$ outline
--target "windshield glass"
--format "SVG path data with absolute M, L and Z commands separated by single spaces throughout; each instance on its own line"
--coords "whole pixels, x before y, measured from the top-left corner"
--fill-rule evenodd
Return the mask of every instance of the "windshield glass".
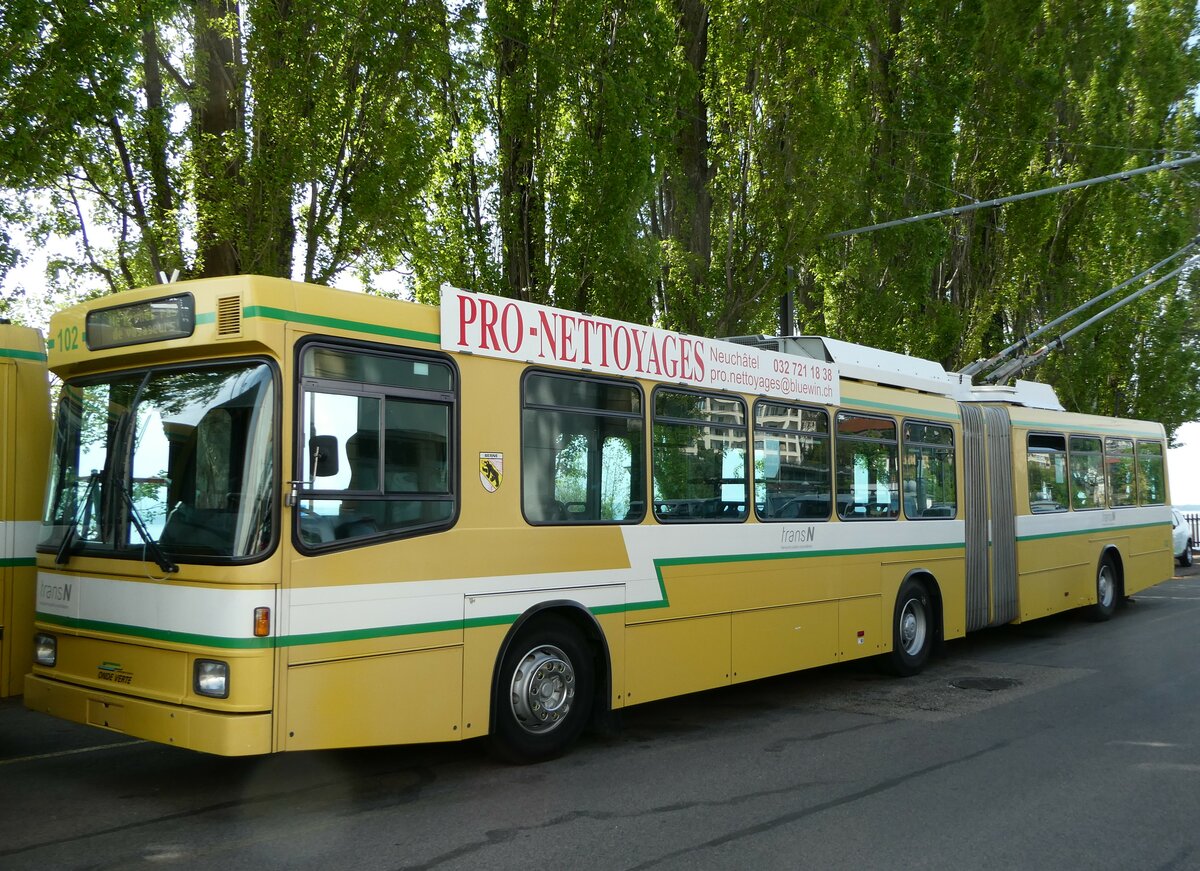
M 41 546 L 58 548 L 73 525 L 69 548 L 145 559 L 146 543 L 131 522 L 131 504 L 148 532 L 171 556 L 246 559 L 262 554 L 271 544 L 274 521 L 273 495 L 275 414 L 274 379 L 266 363 L 241 363 L 184 370 L 158 370 L 64 384 L 58 412 Z

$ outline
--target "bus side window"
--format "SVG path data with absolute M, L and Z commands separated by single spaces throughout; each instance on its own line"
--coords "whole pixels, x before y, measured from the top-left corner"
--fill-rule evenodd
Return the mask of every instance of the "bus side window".
M 749 477 L 747 473 L 748 437 L 745 407 L 740 399 L 722 395 L 659 388 L 654 392 L 653 451 L 653 484 L 655 515 L 659 521 L 743 521 L 747 515 Z
M 831 480 L 832 474 L 828 414 L 823 410 L 760 400 L 754 406 L 754 502 L 759 518 L 765 520 L 828 519 L 831 511 Z
M 1079 510 L 1101 509 L 1106 506 L 1104 464 L 1102 440 L 1098 437 L 1080 436 L 1071 436 L 1069 442 L 1069 458 L 1072 508 Z
M 1067 475 L 1066 437 L 1059 434 L 1029 433 L 1027 443 L 1027 469 L 1030 512 L 1035 514 L 1067 511 L 1070 502 Z
M 898 446 L 896 422 L 890 419 L 844 412 L 837 414 L 836 473 L 839 517 L 846 520 L 875 519 L 895 519 L 900 510 Z
M 1136 505 L 1137 500 L 1134 443 L 1132 439 L 1120 438 L 1106 438 L 1104 446 L 1107 488 L 1111 507 L 1126 507 Z
M 642 399 L 640 390 L 634 384 L 585 376 L 530 372 L 523 381 L 521 474 L 522 478 L 522 510 L 527 521 L 534 524 L 635 523 L 644 517 L 644 455 Z
M 1162 444 L 1158 442 L 1139 441 L 1137 443 L 1136 460 L 1138 503 L 1142 505 L 1160 505 L 1165 503 L 1165 476 Z
M 905 516 L 911 519 L 941 519 L 954 518 L 957 513 L 954 440 L 952 428 L 943 425 L 906 421 L 903 428 L 904 435 L 902 472 L 903 484 L 903 505 Z

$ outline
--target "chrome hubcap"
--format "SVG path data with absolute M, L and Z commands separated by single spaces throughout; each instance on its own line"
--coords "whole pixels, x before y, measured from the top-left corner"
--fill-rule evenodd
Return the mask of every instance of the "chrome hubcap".
M 927 630 L 927 620 L 924 606 L 920 599 L 913 598 L 906 602 L 900 616 L 899 629 L 901 644 L 905 652 L 909 655 L 916 655 L 924 646 Z
M 541 734 L 551 731 L 562 723 L 568 715 L 574 698 L 576 677 L 570 659 L 559 648 L 549 645 L 541 645 L 529 651 L 518 664 L 514 671 L 510 689 L 511 708 L 518 723 L 527 732 Z
M 1098 588 L 1098 599 L 1101 605 L 1107 608 L 1112 603 L 1114 595 L 1114 588 L 1108 566 L 1103 566 L 1100 571 L 1097 584 Z

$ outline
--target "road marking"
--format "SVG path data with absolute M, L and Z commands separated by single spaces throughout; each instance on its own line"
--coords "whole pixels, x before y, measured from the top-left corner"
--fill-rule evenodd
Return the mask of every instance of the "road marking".
M 1109 746 L 1114 745 L 1139 746 L 1157 748 L 1169 748 L 1181 746 L 1173 743 L 1150 741 L 1115 740 L 1108 742 Z
M 48 753 L 0 760 L 0 765 L 54 758 L 102 750 L 126 747 L 146 743 L 143 739 L 134 741 L 122 742 Z

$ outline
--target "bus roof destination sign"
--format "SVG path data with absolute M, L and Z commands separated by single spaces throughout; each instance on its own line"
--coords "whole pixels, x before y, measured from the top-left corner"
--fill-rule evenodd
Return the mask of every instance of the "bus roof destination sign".
M 679 384 L 762 395 L 780 399 L 831 404 L 840 403 L 839 372 L 834 363 L 658 329 L 445 286 L 441 295 L 441 337 L 444 350 Z

